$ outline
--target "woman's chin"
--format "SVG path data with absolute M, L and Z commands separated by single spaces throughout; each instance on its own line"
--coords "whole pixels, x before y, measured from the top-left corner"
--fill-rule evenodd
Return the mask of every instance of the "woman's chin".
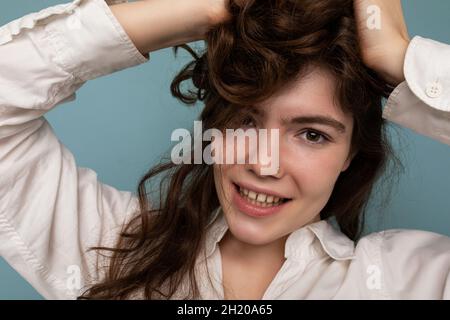
M 241 242 L 252 245 L 263 245 L 268 244 L 276 240 L 276 237 L 273 237 L 271 232 L 262 226 L 254 222 L 248 221 L 229 221 L 229 230 L 232 236 Z

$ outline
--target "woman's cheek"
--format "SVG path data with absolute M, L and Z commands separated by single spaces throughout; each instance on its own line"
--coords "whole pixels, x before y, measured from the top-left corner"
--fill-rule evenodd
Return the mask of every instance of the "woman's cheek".
M 309 154 L 309 156 L 305 156 L 291 161 L 291 171 L 297 182 L 303 190 L 309 190 L 313 192 L 323 192 L 333 187 L 341 171 L 343 161 L 340 161 L 340 158 L 332 154 Z
M 236 165 L 232 164 L 214 164 L 214 178 L 216 190 L 218 190 L 218 195 L 221 200 L 225 202 L 231 202 L 232 190 L 230 184 L 230 178 L 239 174 L 240 173 L 235 171 L 240 169 Z
M 224 198 L 226 193 L 223 189 L 225 186 L 224 180 L 228 173 L 227 168 L 223 165 L 214 164 L 214 180 L 217 193 L 219 197 L 223 199 Z

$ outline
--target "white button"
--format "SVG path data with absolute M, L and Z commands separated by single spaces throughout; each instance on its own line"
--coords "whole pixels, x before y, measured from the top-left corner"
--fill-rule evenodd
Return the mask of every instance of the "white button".
M 427 85 L 426 92 L 427 96 L 431 98 L 436 98 L 440 96 L 442 92 L 442 86 L 439 82 L 435 81 L 437 82 L 430 83 Z

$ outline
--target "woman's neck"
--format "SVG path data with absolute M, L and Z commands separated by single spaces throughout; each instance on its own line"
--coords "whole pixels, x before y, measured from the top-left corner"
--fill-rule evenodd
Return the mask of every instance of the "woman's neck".
M 258 264 L 263 261 L 284 261 L 285 245 L 288 235 L 285 236 L 270 243 L 261 245 L 256 245 L 243 242 L 233 236 L 229 229 L 219 243 L 220 249 L 222 254 L 227 254 L 227 256 L 237 260 L 244 261 L 251 264 Z
M 229 229 L 220 242 L 219 246 L 222 259 L 222 268 L 224 295 L 224 299 L 261 299 L 272 281 L 281 268 L 285 260 L 284 255 L 285 244 L 287 236 L 271 243 L 264 245 L 254 245 L 243 242 L 234 237 Z

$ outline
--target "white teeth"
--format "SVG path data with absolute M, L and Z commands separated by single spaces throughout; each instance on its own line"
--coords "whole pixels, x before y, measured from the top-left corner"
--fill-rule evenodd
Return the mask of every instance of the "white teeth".
M 259 193 L 257 196 L 257 199 L 256 200 L 260 202 L 265 202 L 266 200 L 267 195 Z
M 257 196 L 257 193 L 253 192 L 254 191 L 249 191 L 247 196 L 251 199 L 254 200 L 256 200 Z
M 240 187 L 239 192 L 240 190 L 241 196 L 242 195 L 248 199 L 252 204 L 256 204 L 260 206 L 265 207 L 276 205 L 280 203 L 282 198 L 274 196 L 261 193 L 257 193 L 253 191 L 243 188 Z

